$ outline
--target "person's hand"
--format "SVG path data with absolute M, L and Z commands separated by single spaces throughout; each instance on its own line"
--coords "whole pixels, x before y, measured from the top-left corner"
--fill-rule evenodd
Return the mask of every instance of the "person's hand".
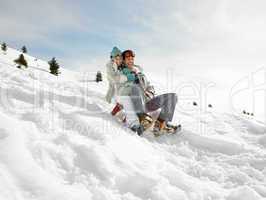
M 146 89 L 147 92 L 148 90 L 148 92 L 153 94 L 154 96 L 155 94 L 155 90 L 153 86 L 149 85 Z
M 145 96 L 148 97 L 149 100 L 154 98 L 154 94 L 148 91 L 145 91 Z
M 140 81 L 138 76 L 136 75 L 135 74 L 135 79 L 134 83 L 136 84 L 140 84 Z
M 145 95 L 150 99 L 152 99 L 155 95 L 155 91 L 153 86 L 148 86 L 145 91 Z

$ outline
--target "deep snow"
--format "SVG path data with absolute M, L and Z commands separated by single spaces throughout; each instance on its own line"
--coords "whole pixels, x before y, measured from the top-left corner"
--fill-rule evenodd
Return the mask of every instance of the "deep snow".
M 266 126 L 254 120 L 226 113 L 220 113 L 214 110 L 202 113 L 198 112 L 189 112 L 177 110 L 175 121 L 181 122 L 184 128 L 181 135 L 164 136 L 155 138 L 150 135 L 140 137 L 125 128 L 109 115 L 112 106 L 103 101 L 107 86 L 106 81 L 98 84 L 92 81 L 95 74 L 86 74 L 60 69 L 62 73 L 57 77 L 48 73 L 48 63 L 26 55 L 26 59 L 29 63 L 29 68 L 20 70 L 15 67 L 13 60 L 18 57 L 19 52 L 10 48 L 6 55 L 0 52 L 0 120 L 0 200 L 11 200 L 32 199 L 41 200 L 81 200 L 85 199 L 102 200 L 138 200 L 142 199 L 163 200 L 211 200 L 215 199 L 238 200 L 251 200 L 266 199 Z

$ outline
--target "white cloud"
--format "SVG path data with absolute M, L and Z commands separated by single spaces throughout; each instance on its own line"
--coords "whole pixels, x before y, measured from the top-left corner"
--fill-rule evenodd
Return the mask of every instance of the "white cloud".
M 0 22 L 1 24 L 0 38 L 11 38 L 14 40 L 21 40 L 45 42 L 52 44 L 49 40 L 49 36 L 65 31 L 70 29 L 80 31 L 85 30 L 86 26 L 84 26 L 84 20 L 80 14 L 79 16 L 79 8 L 76 6 L 65 1 L 59 0 L 45 0 L 47 1 L 42 0 L 38 1 L 30 0 L 19 1 L 12 0 L 1 2 Z
M 153 55 L 177 54 L 182 53 L 207 52 L 224 54 L 229 50 L 228 56 L 239 51 L 245 53 L 243 48 L 245 45 L 251 48 L 265 48 L 266 20 L 266 15 L 264 11 L 266 8 L 266 2 L 259 0 L 253 1 L 249 0 L 245 1 L 235 0 L 236 1 L 226 0 L 195 0 L 191 1 L 179 0 L 171 0 L 160 2 L 152 0 L 148 0 L 144 2 L 136 1 L 128 5 L 124 4 L 119 1 L 121 5 L 120 9 L 125 10 L 128 6 L 126 20 L 129 20 L 134 28 L 138 28 L 136 24 L 140 27 L 139 31 L 135 31 L 129 32 L 121 27 L 118 32 L 119 37 L 123 42 L 124 45 L 130 45 L 142 53 L 149 52 Z
M 66 57 L 60 59 L 71 68 L 90 69 L 94 66 L 102 66 L 110 55 L 104 55 L 107 51 L 93 57 L 82 51 L 77 50 L 68 52 L 71 48 L 65 48 L 63 41 L 52 41 L 50 36 L 58 35 L 70 29 L 79 32 L 90 32 L 105 39 L 107 43 L 121 46 L 121 48 L 131 48 L 136 50 L 137 62 L 149 69 L 159 71 L 165 68 L 174 67 L 182 73 L 191 73 L 205 76 L 207 71 L 213 75 L 217 68 L 223 68 L 227 71 L 233 69 L 251 71 L 253 67 L 260 66 L 266 62 L 264 54 L 266 47 L 266 13 L 266 2 L 262 0 L 233 0 L 168 0 L 159 2 L 155 0 L 145 0 L 128 1 L 116 0 L 109 2 L 99 2 L 67 1 L 59 0 L 53 1 L 49 0 L 43 1 L 26 0 L 19 3 L 14 0 L 1 2 L 0 21 L 1 25 L 0 38 L 11 37 L 20 40 L 36 41 L 48 45 L 61 51 L 66 51 Z M 93 48 L 99 44 L 95 43 Z

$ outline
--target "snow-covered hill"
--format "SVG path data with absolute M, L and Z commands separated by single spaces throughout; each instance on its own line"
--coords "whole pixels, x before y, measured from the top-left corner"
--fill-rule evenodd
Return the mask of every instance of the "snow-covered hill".
M 266 129 L 263 124 L 238 116 L 212 111 L 201 114 L 177 111 L 175 119 L 181 122 L 184 128 L 182 135 L 164 136 L 157 138 L 147 135 L 140 137 L 123 127 L 108 114 L 112 106 L 103 101 L 107 86 L 106 82 L 98 84 L 92 81 L 95 74 L 82 74 L 64 69 L 60 69 L 61 73 L 58 77 L 49 74 L 47 62 L 25 55 L 30 67 L 26 69 L 17 69 L 12 61 L 20 54 L 15 50 L 9 48 L 6 56 L 1 52 L 0 59 L 0 200 L 21 200 L 25 199 L 44 200 L 138 200 L 142 199 L 161 200 L 212 200 L 216 199 L 237 200 L 251 200 L 266 199 Z M 204 128 L 199 132 L 199 126 Z

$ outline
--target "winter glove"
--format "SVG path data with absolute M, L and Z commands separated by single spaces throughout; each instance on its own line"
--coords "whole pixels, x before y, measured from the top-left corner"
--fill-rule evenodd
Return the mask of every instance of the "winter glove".
M 135 79 L 134 83 L 136 84 L 140 84 L 140 81 L 137 75 L 135 75 Z
M 150 86 L 147 87 L 146 90 L 148 92 L 154 95 L 155 95 L 155 91 L 154 87 L 150 85 Z
M 152 99 L 155 95 L 155 91 L 153 86 L 148 86 L 145 91 L 145 95 L 149 98 L 147 99 Z

